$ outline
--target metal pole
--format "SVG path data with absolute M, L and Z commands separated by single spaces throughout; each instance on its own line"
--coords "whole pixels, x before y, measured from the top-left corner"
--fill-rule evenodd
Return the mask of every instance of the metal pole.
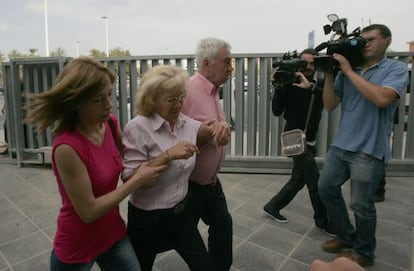
M 109 57 L 109 45 L 108 30 L 108 17 L 106 16 L 102 16 L 102 19 L 106 20 L 105 21 L 105 28 L 106 44 L 106 56 Z
M 76 57 L 79 57 L 79 47 L 80 41 L 76 41 Z
M 44 11 L 45 27 L 45 51 L 46 51 L 45 53 L 48 58 L 49 55 L 49 46 L 48 29 L 48 25 L 47 8 L 47 0 L 44 0 Z

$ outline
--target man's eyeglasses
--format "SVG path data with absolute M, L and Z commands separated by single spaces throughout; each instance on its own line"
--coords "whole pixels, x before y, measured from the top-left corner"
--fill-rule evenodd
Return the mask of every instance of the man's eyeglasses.
M 372 37 L 368 38 L 365 38 L 366 42 L 366 43 L 370 43 L 375 42 L 375 41 L 381 39 L 385 39 L 382 37 Z
M 164 101 L 169 104 L 174 104 L 178 102 L 182 103 L 184 99 L 186 96 L 186 94 L 183 94 L 179 96 L 166 98 Z

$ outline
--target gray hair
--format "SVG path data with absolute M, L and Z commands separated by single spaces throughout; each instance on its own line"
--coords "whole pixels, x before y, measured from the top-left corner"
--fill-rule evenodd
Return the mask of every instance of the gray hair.
M 231 51 L 231 47 L 229 43 L 223 40 L 215 38 L 206 38 L 201 40 L 200 40 L 197 46 L 196 53 L 196 58 L 197 68 L 200 69 L 202 64 L 203 60 L 206 59 L 213 61 L 214 61 L 217 56 L 218 52 L 221 48 L 225 48 Z

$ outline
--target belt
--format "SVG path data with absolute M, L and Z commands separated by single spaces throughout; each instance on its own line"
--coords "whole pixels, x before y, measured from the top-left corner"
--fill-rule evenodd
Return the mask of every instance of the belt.
M 153 214 L 175 214 L 177 215 L 183 213 L 188 203 L 190 196 L 190 192 L 188 192 L 184 199 L 178 203 L 174 206 L 170 208 L 162 209 L 146 210 L 139 208 L 135 206 L 129 202 L 129 205 L 137 212 L 148 214 L 152 213 Z
M 175 214 L 180 214 L 185 210 L 187 203 L 188 205 L 189 195 L 191 193 L 187 193 L 187 194 L 184 199 L 175 205 L 174 207 L 166 209 L 161 209 L 158 211 L 162 211 L 171 212 Z

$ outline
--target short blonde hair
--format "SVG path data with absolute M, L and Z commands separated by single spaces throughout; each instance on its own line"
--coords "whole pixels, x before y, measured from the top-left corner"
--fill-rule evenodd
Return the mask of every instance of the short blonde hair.
M 189 76 L 188 73 L 183 68 L 171 65 L 159 65 L 148 70 L 143 76 L 140 82 L 137 92 L 137 97 L 135 107 L 137 114 L 145 116 L 149 116 L 155 112 L 155 108 L 159 97 L 163 94 L 177 90 L 182 90 L 184 93 Z

